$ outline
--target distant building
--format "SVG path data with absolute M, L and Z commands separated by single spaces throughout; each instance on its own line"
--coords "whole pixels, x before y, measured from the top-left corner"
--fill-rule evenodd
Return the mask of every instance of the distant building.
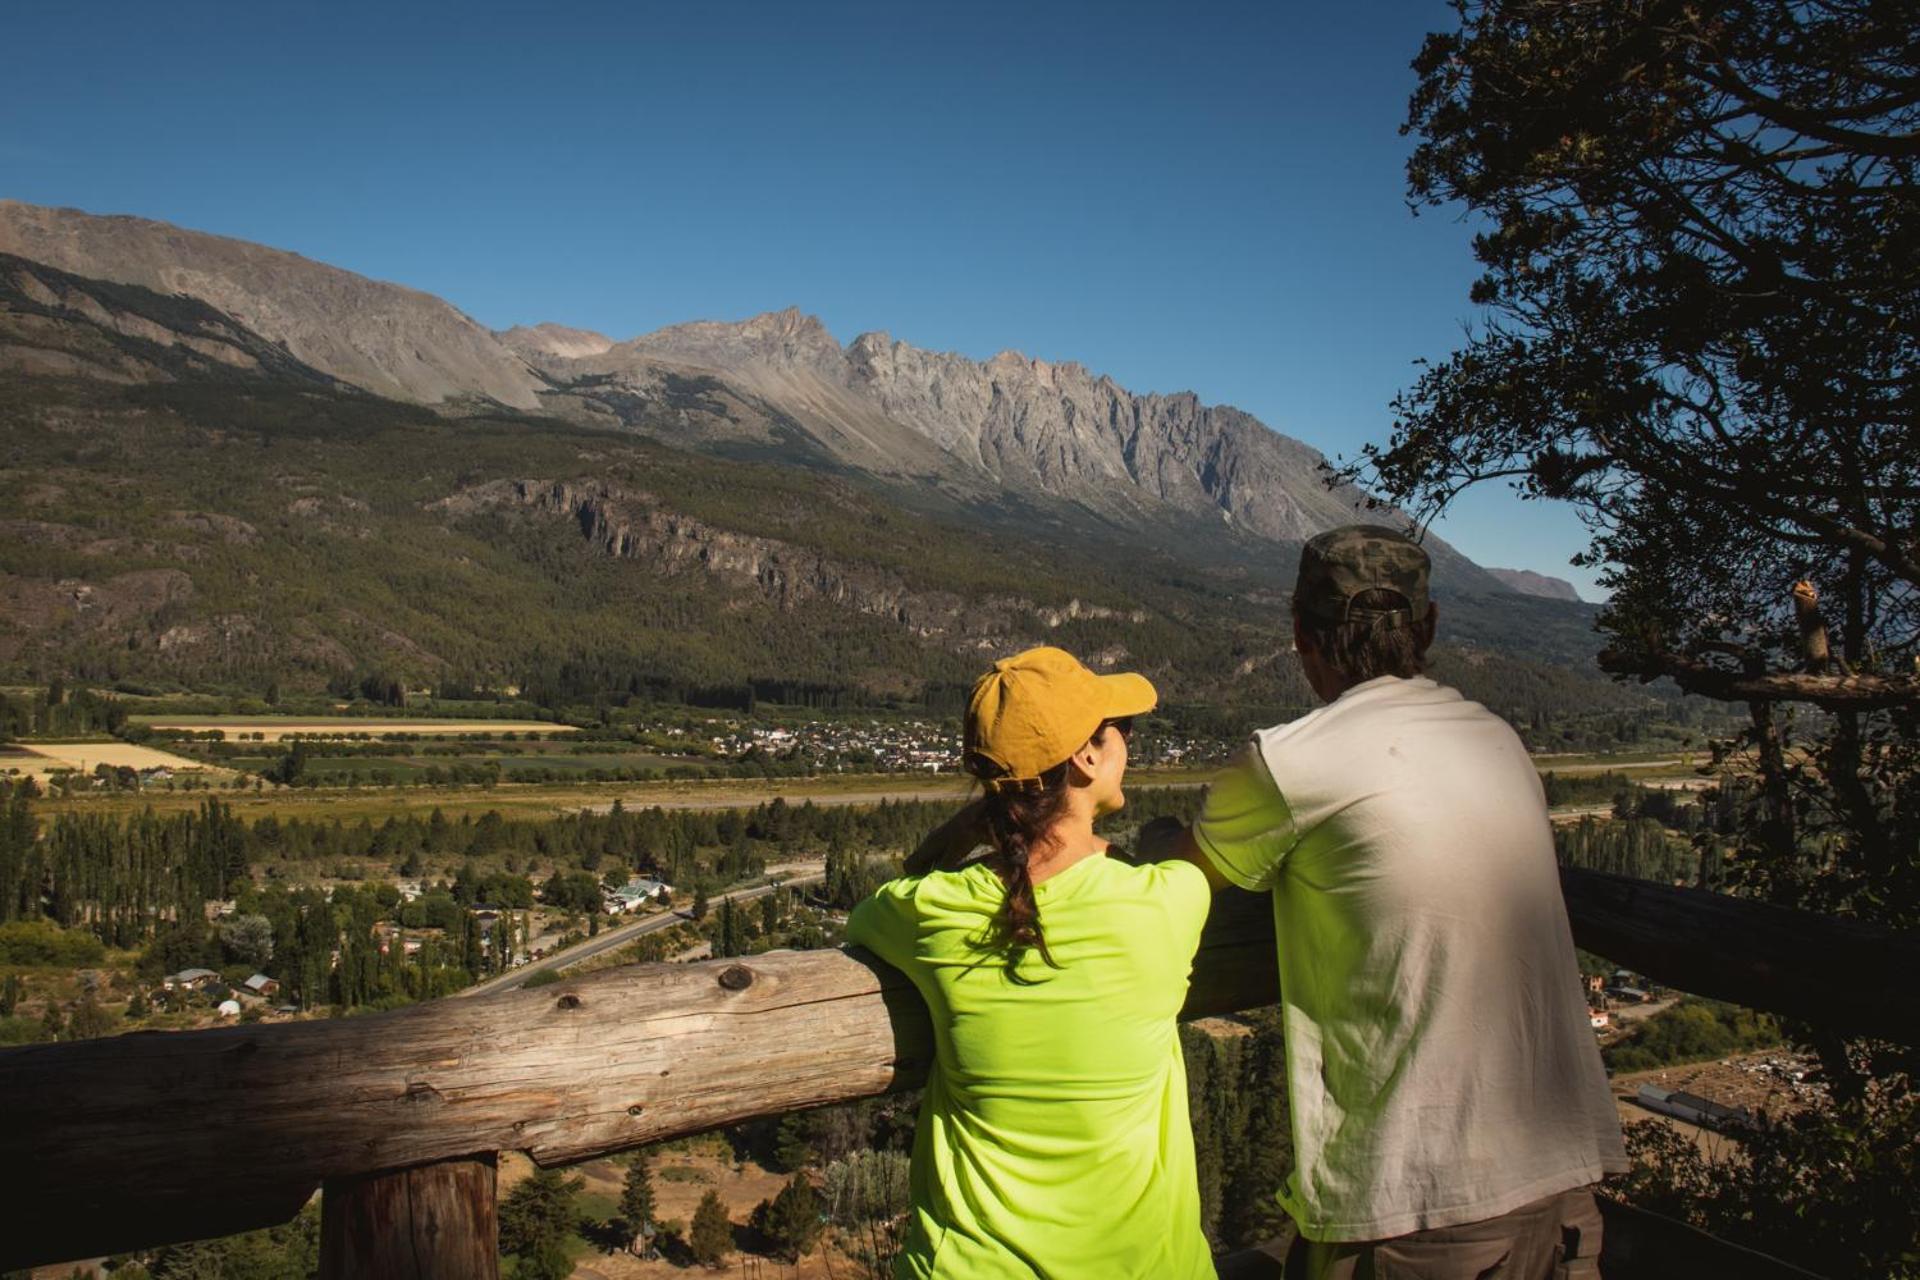
M 255 996 L 265 998 L 276 994 L 280 988 L 279 981 L 263 974 L 256 973 L 240 984 L 245 991 Z
M 1733 1108 L 1688 1092 L 1666 1089 L 1657 1085 L 1643 1084 L 1638 1089 L 1634 1100 L 1642 1107 L 1706 1128 L 1721 1131 L 1751 1128 L 1755 1122 L 1753 1114 L 1745 1108 Z
M 221 1017 L 237 1017 L 242 1011 L 239 1001 L 235 999 L 230 998 L 221 1002 L 217 1007 L 217 1011 Z
M 163 984 L 167 990 L 198 990 L 219 979 L 217 972 L 204 968 L 189 968 L 163 978 Z
M 660 901 L 671 896 L 671 886 L 656 879 L 637 877 L 607 894 L 608 910 L 624 913 L 635 910 L 648 903 Z

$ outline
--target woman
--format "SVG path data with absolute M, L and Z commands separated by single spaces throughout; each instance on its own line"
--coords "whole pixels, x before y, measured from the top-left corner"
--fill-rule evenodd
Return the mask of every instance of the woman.
M 1155 706 L 1154 687 L 1139 675 L 1097 676 L 1059 648 L 1038 648 L 1001 662 L 975 685 L 965 726 L 965 760 L 986 791 L 929 842 L 952 851 L 989 840 L 990 853 L 969 865 L 894 880 L 853 910 L 847 936 L 910 976 L 931 1010 L 937 1053 L 919 1114 L 912 1168 L 912 1220 L 895 1276 L 969 1280 L 1021 1277 L 1181 1280 L 1215 1275 L 1200 1219 L 1184 1072 L 1175 1025 L 1210 897 L 1204 874 L 1189 862 L 1137 866 L 1115 859 L 1092 828 L 1096 819 L 1121 808 L 1130 718 Z

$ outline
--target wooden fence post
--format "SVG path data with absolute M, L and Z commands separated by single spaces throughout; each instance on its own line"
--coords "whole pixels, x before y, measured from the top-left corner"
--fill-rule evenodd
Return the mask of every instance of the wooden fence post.
M 329 1179 L 323 1185 L 320 1279 L 333 1280 L 375 1276 L 406 1280 L 498 1280 L 498 1236 L 495 1153 L 487 1153 L 361 1177 Z

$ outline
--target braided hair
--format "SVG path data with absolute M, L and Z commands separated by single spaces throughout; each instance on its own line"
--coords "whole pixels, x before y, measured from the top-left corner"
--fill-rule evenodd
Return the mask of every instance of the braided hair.
M 1048 967 L 1060 968 L 1049 951 L 1039 913 L 1030 864 L 1034 844 L 1066 811 L 1070 796 L 1069 778 L 1070 762 L 1065 760 L 1032 779 L 1006 779 L 1002 767 L 977 752 L 967 753 L 966 768 L 983 782 L 985 816 L 994 851 L 987 860 L 1005 886 L 1004 904 L 996 922 L 996 946 L 1007 951 L 1007 968 L 1013 972 L 1028 949 L 1037 950 Z M 1110 727 L 1104 721 L 1092 736 L 1098 741 Z

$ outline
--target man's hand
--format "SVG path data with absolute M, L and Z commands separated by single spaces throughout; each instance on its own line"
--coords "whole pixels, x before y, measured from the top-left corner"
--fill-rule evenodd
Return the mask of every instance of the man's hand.
M 921 875 L 936 870 L 950 870 L 958 868 L 976 848 L 989 841 L 991 837 L 986 820 L 985 801 L 977 799 L 962 807 L 953 817 L 929 834 L 904 862 L 904 870 L 906 875 Z
M 1182 843 L 1188 839 L 1189 828 L 1176 817 L 1163 816 L 1147 822 L 1136 832 L 1134 852 L 1139 862 L 1160 862 L 1179 859 Z

